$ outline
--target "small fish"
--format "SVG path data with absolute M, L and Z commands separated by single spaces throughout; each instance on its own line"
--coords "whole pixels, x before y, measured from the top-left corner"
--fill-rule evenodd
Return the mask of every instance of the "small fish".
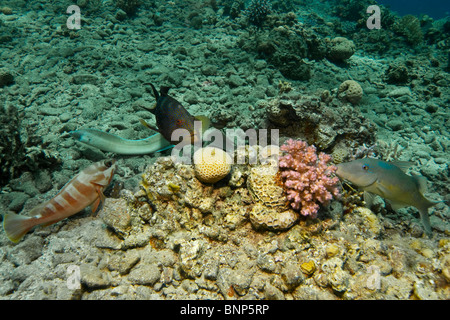
M 160 133 L 167 141 L 171 141 L 172 133 L 177 129 L 184 129 L 188 130 L 191 136 L 191 143 L 193 143 L 200 140 L 201 136 L 201 132 L 194 132 L 194 121 L 202 121 L 202 131 L 205 131 L 209 126 L 209 119 L 204 116 L 193 116 L 175 99 L 168 95 L 169 87 L 162 87 L 159 94 L 153 85 L 154 84 L 149 84 L 153 91 L 156 101 L 156 106 L 152 109 L 146 109 L 155 115 L 157 128 L 153 127 L 143 120 L 141 118 L 141 123 L 147 127 Z
M 427 181 L 425 177 L 421 176 L 410 176 L 404 173 L 414 163 L 397 161 L 395 162 L 386 162 L 378 159 L 364 158 L 345 163 L 337 164 L 337 168 L 336 175 L 343 179 L 347 180 L 364 190 L 364 199 L 369 206 L 372 198 L 372 194 L 376 194 L 390 201 L 394 210 L 402 207 L 413 206 L 419 210 L 423 225 L 427 234 L 431 236 L 431 227 L 428 212 L 428 208 L 440 202 L 434 202 L 425 198 L 423 194 L 427 192 L 426 185 Z
M 43 204 L 39 205 L 32 209 L 29 216 L 20 215 L 12 213 L 4 214 L 3 219 L 3 227 L 8 238 L 13 242 L 17 242 L 29 231 L 34 227 L 39 225 L 48 226 L 79 212 L 88 206 L 92 204 L 92 212 L 96 211 L 100 203 L 104 201 L 103 190 L 110 184 L 116 168 L 115 160 L 104 160 L 93 164 L 80 172 L 62 188 L 56 196 Z

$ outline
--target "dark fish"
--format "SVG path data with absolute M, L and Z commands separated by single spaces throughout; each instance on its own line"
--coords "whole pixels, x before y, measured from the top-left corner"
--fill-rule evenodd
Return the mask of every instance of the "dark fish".
M 178 129 L 184 129 L 188 130 L 191 136 L 191 143 L 198 141 L 201 137 L 202 132 L 195 132 L 194 121 L 202 121 L 202 131 L 204 131 L 208 128 L 209 124 L 208 118 L 201 116 L 194 117 L 175 99 L 168 95 L 169 87 L 162 87 L 159 94 L 153 85 L 154 84 L 149 84 L 153 91 L 156 101 L 156 107 L 152 109 L 147 109 L 155 115 L 157 128 L 154 128 L 143 120 L 141 120 L 141 123 L 149 128 L 159 132 L 166 140 L 171 141 L 173 132 Z

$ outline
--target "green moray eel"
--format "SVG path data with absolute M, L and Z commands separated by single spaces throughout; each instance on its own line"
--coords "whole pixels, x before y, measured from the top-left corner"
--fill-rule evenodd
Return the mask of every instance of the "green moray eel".
M 103 151 L 111 152 L 124 155 L 139 155 L 152 153 L 165 150 L 174 146 L 169 142 L 159 133 L 155 134 L 144 139 L 132 140 L 124 139 L 118 136 L 95 129 L 80 129 L 82 130 L 71 131 L 70 135 L 78 141 L 99 149 Z

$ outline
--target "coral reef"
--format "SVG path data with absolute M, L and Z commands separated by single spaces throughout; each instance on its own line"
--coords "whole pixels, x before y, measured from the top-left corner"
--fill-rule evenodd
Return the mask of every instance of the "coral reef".
M 308 216 L 315 218 L 319 209 L 319 202 L 324 205 L 327 205 L 333 197 L 338 197 L 340 193 L 337 186 L 339 179 L 333 175 L 336 170 L 335 166 L 329 164 L 331 157 L 323 152 L 317 154 L 315 146 L 309 146 L 306 142 L 289 139 L 280 149 L 287 153 L 279 158 L 280 174 L 287 193 L 287 199 L 291 201 L 291 205 L 294 209 L 299 210 L 303 216 Z
M 332 61 L 336 61 L 339 62 L 344 61 L 350 58 L 356 51 L 356 47 L 352 40 L 350 40 L 344 37 L 336 37 L 328 42 L 327 58 Z
M 408 43 L 415 46 L 420 45 L 423 41 L 423 33 L 421 27 L 420 22 L 418 18 L 412 15 L 406 15 L 398 20 L 394 25 L 394 30 L 405 37 Z
M 356 104 L 360 102 L 362 98 L 363 94 L 363 91 L 360 85 L 360 84 L 353 80 L 346 80 L 339 86 L 338 91 L 338 96 L 339 98 L 349 102 L 352 104 Z
M 309 59 L 319 60 L 325 57 L 327 49 L 325 40 L 312 30 L 304 28 L 297 24 L 288 23 L 291 19 L 289 13 L 274 22 L 272 30 L 258 32 L 256 36 L 249 34 L 244 34 L 240 37 L 239 44 L 244 50 L 251 52 L 256 52 L 262 58 L 279 70 L 286 78 L 294 80 L 308 80 L 311 76 L 311 69 L 312 63 Z
M 268 119 L 275 126 L 280 129 L 280 133 L 284 135 L 305 140 L 310 144 L 317 146 L 321 150 L 332 149 L 340 141 L 350 147 L 354 143 L 361 145 L 365 143 L 372 144 L 375 142 L 375 135 L 376 129 L 374 124 L 368 119 L 364 117 L 360 111 L 344 103 L 339 99 L 330 94 L 329 90 L 324 90 L 319 96 L 309 95 L 303 95 L 295 91 L 280 94 L 279 97 L 263 101 L 258 101 L 258 107 L 266 110 Z
M 262 27 L 262 25 L 266 19 L 268 14 L 271 13 L 271 5 L 269 0 L 252 0 L 246 10 L 246 14 L 250 23 L 260 28 Z
M 0 118 L 0 186 L 4 185 L 12 179 L 19 177 L 23 172 L 28 171 L 34 172 L 38 168 L 47 168 L 57 165 L 60 161 L 58 154 L 53 151 L 49 151 L 41 148 L 41 142 L 39 138 L 30 134 L 26 142 L 22 141 L 20 130 L 21 126 L 21 118 L 16 107 L 9 105 L 1 107 Z
M 230 156 L 224 151 L 218 148 L 212 147 L 206 147 L 200 149 L 195 152 L 193 156 L 193 160 L 196 177 L 201 181 L 205 183 L 214 183 L 219 181 L 226 177 L 230 173 L 231 169 L 232 160 Z

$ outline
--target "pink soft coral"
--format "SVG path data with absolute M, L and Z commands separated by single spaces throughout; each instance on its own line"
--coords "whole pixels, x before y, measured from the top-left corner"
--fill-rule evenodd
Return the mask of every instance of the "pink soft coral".
M 287 197 L 291 202 L 291 206 L 295 209 L 300 211 L 302 215 L 316 218 L 319 207 L 317 201 L 325 205 L 335 196 L 339 196 L 340 194 L 337 184 L 339 179 L 333 175 L 336 170 L 336 166 L 327 164 L 331 161 L 331 156 L 321 152 L 318 156 L 314 146 L 309 146 L 305 141 L 289 139 L 280 149 L 287 153 L 279 158 L 279 163 L 280 171 L 283 183 L 287 193 Z

